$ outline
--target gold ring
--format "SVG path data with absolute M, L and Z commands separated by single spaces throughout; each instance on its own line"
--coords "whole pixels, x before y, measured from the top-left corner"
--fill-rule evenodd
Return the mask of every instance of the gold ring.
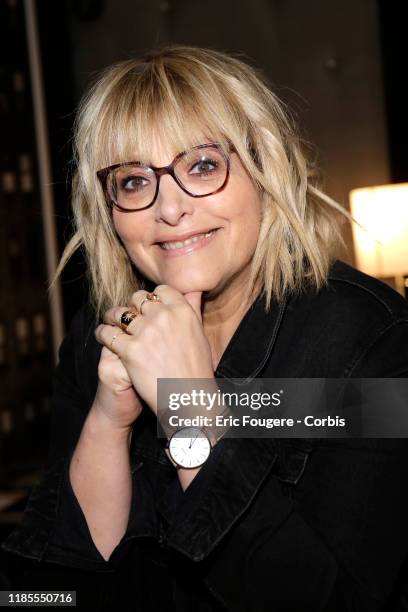
M 127 329 L 130 324 L 133 320 L 135 318 L 139 315 L 139 312 L 138 312 L 134 310 L 127 310 L 121 315 L 120 320 L 120 326 L 123 332 L 127 333 Z
M 158 302 L 160 301 L 160 299 L 158 295 L 156 293 L 152 292 L 148 292 L 144 298 L 143 299 L 139 306 L 139 311 L 142 315 L 142 307 L 145 301 Z
M 117 338 L 119 336 L 125 333 L 125 331 L 124 333 L 123 331 L 119 333 L 114 335 L 112 338 L 111 342 L 110 343 L 110 350 L 113 350 L 113 344 Z

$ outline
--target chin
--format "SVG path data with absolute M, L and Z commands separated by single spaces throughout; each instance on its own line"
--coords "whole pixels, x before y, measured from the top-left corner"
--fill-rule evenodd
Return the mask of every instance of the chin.
M 203 278 L 191 278 L 179 276 L 174 278 L 163 279 L 161 282 L 170 286 L 177 290 L 183 294 L 196 291 L 205 292 L 211 291 L 216 288 L 217 284 L 213 279 Z

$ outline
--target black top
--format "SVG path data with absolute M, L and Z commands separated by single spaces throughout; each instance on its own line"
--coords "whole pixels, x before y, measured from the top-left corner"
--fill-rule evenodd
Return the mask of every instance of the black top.
M 133 492 L 131 511 L 126 533 L 106 563 L 95 547 L 82 512 L 69 483 L 68 464 L 97 387 L 97 367 L 101 350 L 93 335 L 97 322 L 91 309 L 85 306 L 76 316 L 60 350 L 60 363 L 56 371 L 49 469 L 31 496 L 22 522 L 5 542 L 3 549 L 31 560 L 18 588 L 76 588 L 84 609 L 90 609 L 85 590 L 88 585 L 93 609 L 148 610 L 243 611 L 352 611 L 402 610 L 404 579 L 408 574 L 404 565 L 408 552 L 408 442 L 404 439 L 221 439 L 187 490 L 183 494 L 175 472 L 155 434 L 155 417 L 145 409 L 134 425 L 131 449 Z M 214 374 L 221 378 L 288 378 L 408 377 L 408 306 L 404 299 L 387 286 L 338 261 L 331 270 L 327 287 L 273 304 L 268 314 L 259 298 L 247 312 L 226 349 Z

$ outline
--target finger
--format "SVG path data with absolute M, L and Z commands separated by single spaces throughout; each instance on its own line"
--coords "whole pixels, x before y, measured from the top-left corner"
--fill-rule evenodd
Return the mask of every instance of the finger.
M 202 298 L 202 292 L 200 291 L 194 291 L 196 292 L 191 292 L 184 294 L 184 297 L 187 301 L 192 307 L 201 322 L 202 322 L 202 314 L 201 310 Z
M 117 363 L 115 362 L 121 363 L 119 356 L 104 345 L 103 344 L 102 349 L 101 358 L 102 356 L 106 359 L 113 363 Z
M 121 353 L 129 340 L 128 335 L 116 326 L 101 324 L 96 328 L 95 332 L 95 336 L 98 342 L 106 347 L 120 357 Z
M 151 304 L 153 304 L 153 309 L 159 305 L 163 306 L 164 303 L 155 291 L 153 294 L 152 294 L 144 290 L 139 290 L 133 294 L 131 299 L 132 307 L 136 309 L 142 316 L 146 316 L 150 310 Z M 152 297 L 152 295 L 156 296 L 158 297 Z
M 132 295 L 132 305 L 141 310 L 143 315 L 147 315 L 149 312 L 153 312 L 153 308 L 162 305 L 168 305 L 183 302 L 183 296 L 179 291 L 167 285 L 157 285 L 153 292 L 159 299 L 156 301 L 147 299 L 148 292 L 144 290 L 139 290 Z
M 120 306 L 111 308 L 107 311 L 104 316 L 104 320 L 105 324 L 110 325 L 114 325 L 120 327 L 124 331 L 130 335 L 135 329 L 135 319 L 141 314 L 133 307 L 126 307 Z M 125 322 L 122 318 L 125 313 L 130 313 L 126 320 L 128 321 L 132 319 L 128 324 L 122 327 Z M 132 318 L 133 315 L 135 315 L 133 319 Z

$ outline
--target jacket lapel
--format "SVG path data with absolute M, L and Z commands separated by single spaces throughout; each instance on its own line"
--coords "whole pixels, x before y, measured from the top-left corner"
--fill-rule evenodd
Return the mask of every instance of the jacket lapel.
M 286 300 L 279 303 L 273 301 L 269 312 L 265 312 L 265 300 L 261 296 L 253 304 L 246 313 L 225 350 L 215 373 L 215 377 L 226 378 L 242 378 L 247 382 L 259 375 L 266 364 L 273 349 L 286 308 Z

